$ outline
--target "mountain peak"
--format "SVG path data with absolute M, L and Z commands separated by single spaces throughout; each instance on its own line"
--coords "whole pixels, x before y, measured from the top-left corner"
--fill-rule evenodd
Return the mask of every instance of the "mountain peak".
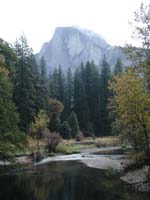
M 45 59 L 47 67 L 47 71 L 51 71 L 52 70 L 60 65 L 61 65 L 63 70 L 66 71 L 68 67 L 71 67 L 73 70 L 81 64 L 81 62 L 85 63 L 88 61 L 94 61 L 95 64 L 99 66 L 101 63 L 104 56 L 105 55 L 107 55 L 107 60 L 111 66 L 114 66 L 116 59 L 122 55 L 119 49 L 120 48 L 114 48 L 109 45 L 105 40 L 105 39 L 98 34 L 97 34 L 92 31 L 76 26 L 72 26 L 70 27 L 57 27 L 51 40 L 43 45 L 40 52 L 39 52 L 36 57 L 38 61 L 43 55 Z

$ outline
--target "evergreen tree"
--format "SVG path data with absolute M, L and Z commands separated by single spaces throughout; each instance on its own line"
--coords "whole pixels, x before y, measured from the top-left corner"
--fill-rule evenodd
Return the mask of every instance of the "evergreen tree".
M 65 90 L 65 108 L 64 113 L 65 111 L 64 115 L 67 116 L 68 116 L 72 109 L 74 105 L 73 102 L 74 104 L 73 100 L 74 102 L 74 86 L 73 77 L 72 73 L 71 68 L 68 68 L 67 75 L 66 75 Z
M 99 120 L 100 122 L 100 78 L 98 70 L 94 63 L 95 62 L 87 62 L 86 65 L 82 64 L 81 65 L 77 70 L 75 74 L 74 89 L 74 99 L 75 111 L 77 114 L 79 121 L 80 126 L 82 130 L 90 133 L 93 132 L 98 134 L 100 129 Z
M 80 130 L 78 120 L 76 115 L 74 111 L 72 111 L 67 121 L 68 121 L 69 126 L 70 125 L 71 131 L 71 135 L 74 139 L 76 137 Z
M 111 74 L 110 67 L 106 60 L 105 55 L 102 62 L 101 77 L 101 81 L 100 88 L 101 86 L 100 95 L 100 121 L 101 131 L 100 129 L 101 135 L 109 135 L 111 132 L 110 122 L 109 118 L 109 114 L 107 106 L 108 102 L 108 98 L 110 97 L 110 93 L 108 87 L 108 83 L 111 78 Z
M 116 63 L 114 69 L 113 75 L 120 75 L 122 73 L 123 69 L 122 63 L 120 58 L 118 58 Z
M 85 71 L 84 66 L 85 65 L 81 64 L 80 68 L 76 70 L 74 80 L 74 106 L 75 112 L 77 115 L 81 129 L 84 131 L 85 130 L 91 130 L 92 128 L 89 118 L 89 109 L 87 99 L 85 87 L 84 81 L 85 79 Z
M 63 103 L 64 105 L 65 93 L 65 78 L 61 68 L 61 66 L 59 66 L 58 73 L 58 79 L 57 77 L 58 85 L 58 97 L 57 97 L 59 101 Z
M 31 123 L 34 118 L 36 111 L 36 95 L 35 86 L 34 81 L 35 83 L 34 68 L 34 57 L 31 50 L 28 46 L 26 38 L 22 35 L 19 40 L 16 41 L 15 46 L 15 51 L 17 55 L 18 61 L 16 65 L 16 76 L 14 90 L 14 99 L 17 106 L 20 117 L 20 121 L 19 125 L 20 129 L 26 132 L 28 131 L 30 123 Z
M 51 118 L 50 125 L 49 123 L 49 128 L 51 131 L 52 132 L 58 132 L 60 125 L 61 119 L 60 121 L 60 116 L 57 114 L 53 114 Z
M 48 82 L 46 74 L 46 66 L 44 58 L 42 57 L 40 61 L 39 67 L 38 65 L 35 72 L 36 76 L 37 74 L 36 78 L 35 83 L 37 99 L 37 111 L 39 111 L 41 109 L 47 110 L 48 100 Z M 36 67 L 36 62 L 35 65 Z
M 64 104 L 65 102 L 65 78 L 61 68 L 61 67 L 60 65 L 58 69 L 56 68 L 55 68 L 53 73 L 49 75 L 49 85 L 50 97 L 54 99 L 55 98 L 60 101 Z
M 59 131 L 60 135 L 65 139 L 71 139 L 71 129 L 69 125 L 65 120 L 60 126 Z
M 53 72 L 54 73 L 50 73 L 49 76 L 49 94 L 50 98 L 54 98 L 53 99 L 55 98 L 58 99 L 58 83 L 57 79 L 58 75 L 58 70 L 56 67 Z
M 85 68 L 85 82 L 86 94 L 88 103 L 90 120 L 91 123 L 93 128 L 92 132 L 96 133 L 97 134 L 99 133 L 99 129 L 100 129 L 99 125 L 99 121 L 100 105 L 100 78 L 98 70 L 94 63 L 95 62 L 87 62 Z

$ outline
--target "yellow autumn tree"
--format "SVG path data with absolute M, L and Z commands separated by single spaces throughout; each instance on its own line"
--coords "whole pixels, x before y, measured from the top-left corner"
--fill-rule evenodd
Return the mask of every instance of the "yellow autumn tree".
M 136 149 L 141 148 L 145 149 L 144 150 L 146 155 L 149 155 L 149 141 L 150 135 L 149 137 L 150 127 L 150 96 L 148 92 L 146 90 L 145 83 L 144 79 L 141 74 L 137 73 L 137 71 L 133 68 L 128 68 L 126 72 L 123 72 L 121 76 L 115 76 L 113 81 L 110 82 L 110 86 L 109 87 L 111 91 L 112 91 L 114 95 L 110 98 L 110 102 L 109 107 L 111 111 L 115 117 L 113 125 L 114 128 L 118 129 L 118 131 L 122 132 L 125 134 L 127 134 L 128 138 L 131 142 L 131 143 L 135 145 Z
M 31 133 L 35 140 L 36 138 L 37 142 L 37 148 L 39 152 L 39 141 L 41 138 L 45 129 L 47 128 L 49 122 L 49 118 L 44 110 L 40 110 L 36 117 L 35 116 L 34 122 L 32 122 L 30 130 Z

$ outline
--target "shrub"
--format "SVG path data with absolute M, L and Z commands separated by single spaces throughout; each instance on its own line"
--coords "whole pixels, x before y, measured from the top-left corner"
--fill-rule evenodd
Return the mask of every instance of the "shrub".
M 56 147 L 56 152 L 59 153 L 67 153 L 68 151 L 68 146 L 66 144 L 60 143 L 62 144 L 58 144 Z
M 56 147 L 62 140 L 62 138 L 58 133 L 54 132 L 51 133 L 50 131 L 48 134 L 47 132 L 46 141 L 46 146 L 45 147 L 48 152 L 52 152 L 53 151 L 54 152 Z
M 76 136 L 76 141 L 80 141 L 83 140 L 84 136 L 82 132 L 80 131 Z

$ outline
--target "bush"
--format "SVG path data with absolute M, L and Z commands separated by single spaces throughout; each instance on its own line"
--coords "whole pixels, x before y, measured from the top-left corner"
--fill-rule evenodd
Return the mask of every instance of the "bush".
M 62 140 L 62 138 L 58 133 L 54 132 L 50 133 L 52 132 L 49 132 L 46 137 L 46 146 L 45 147 L 48 152 L 52 152 L 53 151 L 54 152 L 56 147 Z
M 82 132 L 80 131 L 76 136 L 76 141 L 80 141 L 83 140 L 84 136 Z
M 67 153 L 68 152 L 68 148 L 66 144 L 60 143 L 62 144 L 58 144 L 56 147 L 56 153 Z

